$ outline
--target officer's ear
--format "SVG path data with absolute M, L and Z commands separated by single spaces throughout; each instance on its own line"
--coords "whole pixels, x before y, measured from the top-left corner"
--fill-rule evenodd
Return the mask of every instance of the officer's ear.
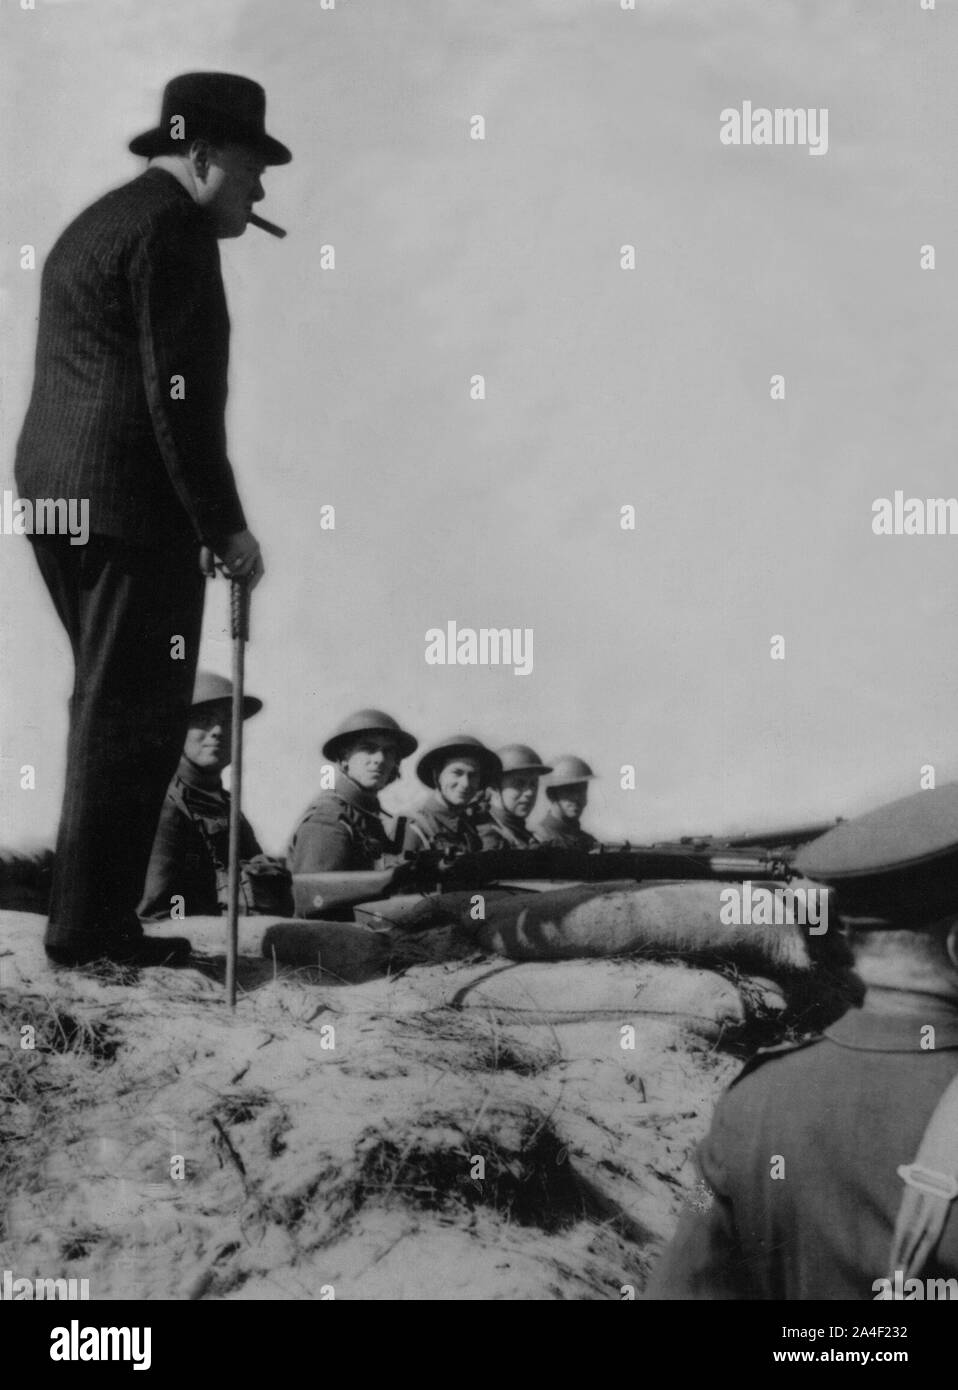
M 194 140 L 190 147 L 189 154 L 193 168 L 198 178 L 205 183 L 208 177 L 211 164 L 215 162 L 216 150 L 210 141 L 203 136 Z

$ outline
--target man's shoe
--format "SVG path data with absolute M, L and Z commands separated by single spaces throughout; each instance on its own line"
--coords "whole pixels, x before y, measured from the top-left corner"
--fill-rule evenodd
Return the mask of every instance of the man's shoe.
M 191 943 L 187 939 L 178 937 L 149 937 L 145 936 L 112 942 L 86 943 L 79 945 L 47 945 L 45 949 L 49 960 L 56 965 L 74 967 L 105 960 L 121 965 L 133 967 L 163 966 L 178 967 L 188 964 L 192 953 Z

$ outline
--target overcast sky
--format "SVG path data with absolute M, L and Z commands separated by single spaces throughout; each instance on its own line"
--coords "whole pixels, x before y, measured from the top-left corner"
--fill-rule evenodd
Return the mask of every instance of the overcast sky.
M 248 726 L 245 806 L 267 850 L 279 851 L 319 783 L 319 742 L 348 710 L 384 706 L 426 743 L 455 730 L 586 757 L 598 770 L 590 821 L 602 834 L 640 839 L 843 815 L 918 788 L 921 765 L 934 764 L 939 783 L 956 775 L 958 537 L 874 537 L 870 523 L 877 496 L 955 496 L 957 18 L 948 4 L 923 13 L 917 0 L 638 0 L 630 13 L 615 0 L 341 0 L 324 12 L 317 0 L 69 0 L 22 11 L 10 0 L 0 10 L 0 112 L 4 188 L 0 443 L 3 486 L 12 488 L 13 455 L 31 384 L 40 272 L 19 270 L 19 247 L 34 243 L 41 261 L 64 225 L 92 200 L 141 171 L 125 143 L 157 120 L 163 82 L 180 71 L 209 68 L 246 73 L 267 87 L 267 128 L 294 150 L 293 164 L 268 171 L 262 213 L 290 229 L 282 243 L 254 230 L 221 246 L 233 327 L 229 449 L 268 574 L 255 594 L 247 685 L 267 706 Z M 52 842 L 61 797 L 70 654 L 24 538 L 0 534 L 0 843 Z M 425 665 L 425 632 L 454 618 L 460 626 L 533 628 L 534 671 Z M 828 108 L 829 149 L 722 146 L 719 112 L 748 100 L 755 106 Z M 229 673 L 226 585 L 209 586 L 201 664 Z M 398 808 L 417 797 L 411 764 L 385 801 Z M 19 790 L 24 763 L 37 766 L 37 790 Z M 637 790 L 619 789 L 621 765 L 636 766 Z M 619 269 L 622 244 L 636 245 L 636 270 Z M 319 530 L 322 505 L 336 506 L 336 531 Z M 319 247 L 332 243 L 337 269 L 319 269 Z M 772 374 L 785 375 L 786 400 L 769 399 Z M 619 528 L 622 505 L 636 506 L 636 531 Z M 472 374 L 485 376 L 487 399 L 470 400 Z M 919 269 L 924 244 L 936 246 L 936 270 Z M 468 138 L 473 115 L 485 117 L 485 141 Z M 770 659 L 772 635 L 785 636 L 785 661 Z

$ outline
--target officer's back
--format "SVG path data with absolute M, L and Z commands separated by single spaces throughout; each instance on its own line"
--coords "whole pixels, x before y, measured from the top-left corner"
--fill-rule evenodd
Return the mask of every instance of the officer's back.
M 921 793 L 839 826 L 799 852 L 796 868 L 833 888 L 865 994 L 861 1007 L 852 1008 L 815 1041 L 758 1054 L 718 1104 L 709 1133 L 699 1152 L 700 1170 L 712 1194 L 699 1193 L 684 1213 L 673 1241 L 653 1274 L 646 1297 L 673 1299 L 872 1299 L 889 1295 L 893 1233 L 906 1188 L 898 1167 L 913 1164 L 930 1118 L 958 1069 L 958 785 Z M 958 1278 L 958 1215 L 952 1202 L 938 1243 L 919 1273 L 922 1280 Z M 948 1178 L 958 1175 L 958 1108 L 950 1115 L 955 1134 Z

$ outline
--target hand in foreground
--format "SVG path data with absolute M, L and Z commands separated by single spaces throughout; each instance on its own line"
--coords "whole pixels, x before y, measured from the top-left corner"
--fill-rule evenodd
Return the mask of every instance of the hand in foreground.
M 250 589 L 255 588 L 265 572 L 259 545 L 252 533 L 247 529 L 231 535 L 227 538 L 219 555 L 223 570 L 229 578 L 248 577 L 250 582 Z M 200 568 L 207 577 L 214 575 L 216 566 L 213 551 L 205 545 L 200 553 Z

